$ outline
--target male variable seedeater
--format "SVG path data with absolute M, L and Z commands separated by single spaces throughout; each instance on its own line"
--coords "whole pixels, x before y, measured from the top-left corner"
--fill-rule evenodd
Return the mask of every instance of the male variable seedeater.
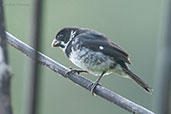
M 114 43 L 108 40 L 106 36 L 103 34 L 90 29 L 81 28 L 73 27 L 67 27 L 62 29 L 57 33 L 57 34 L 55 39 L 54 39 L 52 43 L 52 47 L 60 47 L 72 63 L 81 68 L 83 70 L 74 70 L 74 72 L 78 72 L 78 73 L 82 72 L 86 72 L 86 71 L 96 76 L 99 76 L 97 80 L 89 86 L 92 93 L 93 94 L 95 88 L 98 84 L 101 78 L 105 75 L 107 75 L 113 72 L 120 75 L 124 77 L 128 77 L 132 79 L 143 88 L 148 92 L 150 92 L 151 88 L 139 77 L 135 74 L 129 69 L 128 64 L 131 64 L 129 57 L 129 54 L 117 45 Z

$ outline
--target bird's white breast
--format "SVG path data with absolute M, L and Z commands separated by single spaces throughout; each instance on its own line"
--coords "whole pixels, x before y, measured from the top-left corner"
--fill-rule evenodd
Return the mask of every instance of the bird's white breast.
M 77 66 L 95 75 L 99 75 L 100 74 L 104 71 L 108 71 L 110 68 L 110 66 L 115 62 L 109 57 L 104 55 L 103 53 L 99 52 L 95 52 L 84 47 L 82 47 L 82 49 L 75 50 L 72 48 L 71 47 L 71 52 L 69 58 L 72 62 L 73 63 Z M 110 73 L 105 73 L 108 74 Z

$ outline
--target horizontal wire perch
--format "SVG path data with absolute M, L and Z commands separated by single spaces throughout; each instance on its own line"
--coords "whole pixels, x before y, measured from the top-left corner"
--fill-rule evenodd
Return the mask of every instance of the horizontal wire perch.
M 95 89 L 94 93 L 99 96 L 117 105 L 130 112 L 134 114 L 153 114 L 155 113 L 151 111 L 129 100 L 101 86 L 97 85 L 97 86 Z M 67 77 L 64 75 L 71 69 L 69 69 L 53 60 L 47 56 L 39 52 L 38 53 L 38 62 L 42 65 L 46 66 L 50 69 L 57 73 L 61 74 L 63 77 Z M 19 40 L 15 37 L 9 33 L 7 32 L 6 31 L 7 40 L 9 44 L 18 50 L 19 50 L 25 54 L 32 59 L 34 58 L 34 52 L 35 50 L 31 47 L 23 42 Z M 81 76 L 71 73 L 70 73 L 67 78 L 86 89 L 89 90 L 88 85 L 90 85 L 92 82 L 88 80 Z

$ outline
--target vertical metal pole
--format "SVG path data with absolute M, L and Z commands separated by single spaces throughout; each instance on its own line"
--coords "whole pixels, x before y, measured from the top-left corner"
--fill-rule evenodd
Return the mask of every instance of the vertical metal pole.
M 157 67 L 156 75 L 157 75 L 156 79 L 154 95 L 155 95 L 153 104 L 155 108 L 156 113 L 159 114 L 171 114 L 171 0 L 163 0 L 162 3 L 162 13 L 160 35 L 159 43 L 160 45 L 160 49 L 158 54 Z
M 41 34 L 41 26 L 42 8 L 43 0 L 33 0 L 34 9 L 33 12 L 33 17 L 32 30 L 31 32 L 32 36 L 33 40 L 32 38 L 33 48 L 35 49 L 34 56 L 35 57 L 33 57 L 35 61 L 32 62 L 30 76 L 29 92 L 28 105 L 27 114 L 36 114 L 37 112 L 38 104 L 37 106 L 38 102 L 39 84 L 40 79 L 39 72 L 38 59 L 37 59 L 38 57 L 37 50 L 39 50 L 41 42 L 40 40 Z
M 11 98 L 10 91 L 10 76 L 11 78 L 8 66 L 8 60 L 7 45 L 7 41 L 5 31 L 5 27 L 3 7 L 3 2 L 4 1 L 0 0 L 0 114 L 12 114 Z

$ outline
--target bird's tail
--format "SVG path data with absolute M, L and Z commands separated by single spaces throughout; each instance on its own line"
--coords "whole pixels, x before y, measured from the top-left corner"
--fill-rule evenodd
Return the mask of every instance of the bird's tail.
M 128 76 L 132 79 L 143 88 L 148 92 L 151 93 L 152 91 L 152 90 L 144 81 L 131 71 L 128 69 L 123 69 L 126 74 L 128 74 Z

